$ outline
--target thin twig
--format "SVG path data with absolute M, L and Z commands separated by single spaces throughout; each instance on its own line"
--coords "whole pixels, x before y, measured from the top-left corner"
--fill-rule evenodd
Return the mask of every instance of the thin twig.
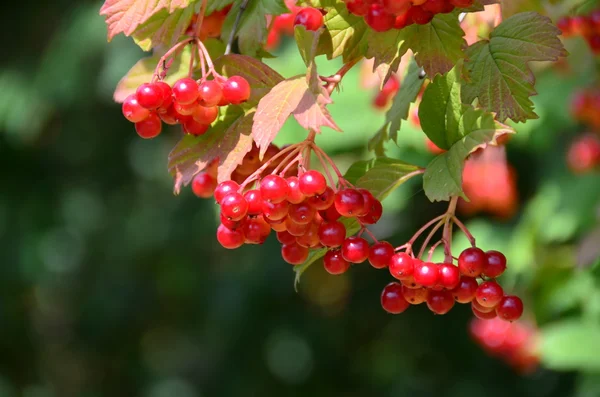
M 457 225 L 465 235 L 468 239 L 470 243 L 473 247 L 476 247 L 476 242 L 474 237 L 462 222 L 455 216 L 453 216 L 452 219 L 453 223 Z
M 248 4 L 249 0 L 244 0 L 241 4 L 237 15 L 231 30 L 228 40 L 225 52 L 225 54 L 229 54 L 231 51 L 232 44 L 236 34 L 241 18 L 242 15 Z
M 203 0 L 203 1 L 199 15 L 198 20 L 197 18 L 196 25 L 194 31 L 194 37 L 199 38 L 202 25 L 205 14 L 206 8 L 207 8 L 208 0 Z
M 430 241 L 438 230 L 445 224 L 446 214 L 444 214 L 442 220 L 438 222 L 438 223 L 430 232 L 420 249 L 418 257 L 421 258 L 425 251 Z

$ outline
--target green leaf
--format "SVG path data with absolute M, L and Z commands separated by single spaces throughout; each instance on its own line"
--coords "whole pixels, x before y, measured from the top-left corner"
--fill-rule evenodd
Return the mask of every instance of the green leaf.
M 373 71 L 377 72 L 381 79 L 381 87 L 398 68 L 403 55 L 407 52 L 409 48 L 406 42 L 406 37 L 405 30 L 409 27 L 399 30 L 393 29 L 389 31 L 381 33 L 375 32 L 370 32 L 367 39 L 368 43 L 368 47 L 366 57 L 374 59 Z
M 345 5 L 343 1 L 322 1 L 321 4 L 315 4 L 314 7 L 322 7 L 328 12 L 324 17 L 324 22 L 326 29 L 321 36 L 319 44 L 319 54 L 326 54 L 328 59 L 336 58 L 342 56 L 343 62 L 347 63 L 363 57 L 367 50 L 367 38 L 369 29 L 363 18 L 350 13 Z
M 544 365 L 552 369 L 565 371 L 566 370 L 600 371 L 600 356 L 596 348 L 600 339 L 600 324 L 594 321 L 588 322 L 584 322 L 580 320 L 574 320 L 570 321 L 565 321 L 543 328 L 541 332 L 541 359 Z
M 567 54 L 558 36 L 560 32 L 550 19 L 533 12 L 516 14 L 502 22 L 490 35 L 490 39 L 475 43 L 465 51 L 469 60 L 467 65 L 472 81 L 463 88 L 463 100 L 469 104 L 478 97 L 479 105 L 489 111 L 496 112 L 498 120 L 503 121 L 509 118 L 517 122 L 538 118 L 533 109 L 533 103 L 529 97 L 536 94 L 534 86 L 535 77 L 528 64 L 534 61 L 555 61 Z
M 158 46 L 163 46 L 169 48 L 176 44 L 191 23 L 195 10 L 195 4 L 192 4 L 185 8 L 180 8 L 176 9 L 171 12 L 167 9 L 163 9 L 156 13 L 144 23 L 137 27 L 132 36 L 137 45 L 144 50 L 147 51 Z
M 317 55 L 317 50 L 320 33 L 321 31 L 307 31 L 303 25 L 299 25 L 295 27 L 294 34 L 297 45 L 300 53 L 307 67 L 313 64 L 315 56 Z
M 246 9 L 242 13 L 236 34 L 238 38 L 238 45 L 241 53 L 247 55 L 254 57 L 259 57 L 263 52 L 263 48 L 267 38 L 267 15 L 275 16 L 289 12 L 283 0 L 250 0 L 247 5 Z M 228 14 L 223 26 L 221 37 L 226 41 L 228 40 L 232 29 L 238 14 L 239 14 L 242 1 L 236 1 Z
M 210 15 L 212 12 L 220 10 L 233 3 L 234 3 L 234 0 L 212 0 L 208 2 L 206 10 L 206 15 Z

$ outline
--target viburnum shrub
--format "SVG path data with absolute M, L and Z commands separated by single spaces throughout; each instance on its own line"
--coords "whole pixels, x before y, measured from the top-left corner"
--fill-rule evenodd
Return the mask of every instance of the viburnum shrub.
M 253 0 L 120 1 L 107 0 L 100 11 L 106 18 L 110 39 L 120 32 L 133 37 L 140 47 L 154 53 L 134 66 L 117 87 L 114 98 L 122 104 L 122 113 L 142 138 L 156 138 L 167 125 L 179 125 L 182 136 L 169 155 L 168 168 L 173 177 L 175 194 L 189 184 L 195 196 L 215 199 L 221 215 L 215 238 L 225 249 L 235 249 L 245 244 L 262 244 L 271 234 L 280 242 L 282 259 L 294 266 L 297 277 L 319 259 L 328 273 L 338 276 L 363 263 L 388 271 L 392 280 L 384 288 L 380 300 L 384 310 L 395 315 L 423 302 L 434 314 L 446 314 L 457 304 L 470 304 L 477 319 L 519 320 L 523 312 L 523 302 L 497 280 L 511 264 L 502 252 L 478 248 L 475 238 L 455 214 L 460 200 L 472 197 L 475 210 L 484 209 L 510 217 L 516 208 L 498 208 L 495 203 L 500 191 L 478 172 L 484 167 L 465 168 L 465 162 L 476 164 L 476 158 L 501 158 L 504 162 L 486 161 L 485 166 L 509 171 L 503 150 L 495 151 L 515 131 L 506 121 L 523 122 L 536 117 L 530 97 L 536 93 L 530 62 L 555 61 L 566 55 L 558 29 L 549 18 L 533 12 L 516 13 L 487 26 L 478 26 L 477 40 L 465 42 L 465 15 L 482 11 L 491 0 L 315 0 L 311 1 Z M 349 69 L 367 59 L 381 82 L 373 106 L 386 111 L 384 125 L 363 133 L 374 158 L 353 164 L 344 174 L 315 140 L 319 133 L 338 134 L 342 131 L 327 109 Z M 383 217 L 382 200 L 409 179 L 423 176 L 423 190 L 430 201 L 448 201 L 447 211 L 428 222 L 402 245 L 380 240 L 368 229 Z M 425 134 L 424 140 L 435 157 L 424 167 L 385 156 L 388 141 L 396 141 L 402 121 L 410 118 Z M 293 35 L 307 72 L 286 78 L 261 61 L 279 42 L 280 34 Z M 307 131 L 305 139 L 278 148 L 273 142 L 289 117 Z M 320 75 L 314 58 L 322 55 L 343 60 L 341 68 L 331 76 Z M 453 251 L 453 232 L 455 227 L 466 236 L 472 246 L 460 252 Z M 434 262 L 433 256 L 437 248 L 443 249 L 443 260 Z M 342 127 L 353 128 L 351 120 L 340 120 Z M 596 117 L 580 106 L 583 117 Z M 507 190 L 515 181 L 509 177 Z

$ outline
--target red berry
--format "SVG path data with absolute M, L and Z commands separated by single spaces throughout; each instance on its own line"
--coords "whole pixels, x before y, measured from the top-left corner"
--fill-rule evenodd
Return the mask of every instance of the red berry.
M 422 6 L 412 6 L 408 12 L 409 16 L 415 24 L 423 25 L 429 23 L 434 18 L 434 14 L 430 12 L 425 10 Z
M 370 4 L 367 1 L 363 0 L 345 0 L 346 6 L 347 7 L 349 12 L 355 15 L 360 16 L 365 16 L 368 12 L 370 8 Z
M 457 267 L 452 264 L 446 263 L 442 263 L 439 267 L 439 275 L 438 284 L 446 289 L 451 290 L 458 286 L 460 281 L 460 273 Z
M 267 221 L 271 220 L 272 221 L 278 221 L 284 219 L 288 213 L 289 205 L 287 201 L 283 201 L 278 203 L 274 203 L 269 201 L 264 201 L 263 199 L 262 206 L 262 212 Z
M 368 259 L 371 265 L 375 268 L 379 269 L 386 268 L 389 264 L 391 259 L 394 254 L 394 247 L 389 243 L 385 241 L 380 242 L 376 243 L 370 247 Z
M 290 234 L 290 233 L 286 231 L 276 232 L 277 240 L 282 244 L 290 244 L 295 243 L 296 239 L 296 237 Z
M 423 10 L 424 10 L 431 13 L 435 15 L 436 14 L 443 13 L 445 10 L 447 6 L 448 0 L 428 0 L 427 2 L 422 5 Z
M 245 218 L 239 221 L 235 221 L 230 219 L 226 217 L 221 213 L 220 216 L 220 220 L 221 224 L 225 226 L 227 228 L 232 230 L 236 230 L 244 226 L 245 222 L 246 222 L 247 218 Z
M 283 259 L 288 263 L 294 265 L 298 265 L 303 263 L 308 258 L 309 252 L 309 248 L 303 247 L 296 243 L 291 244 L 286 244 L 282 246 L 281 251 Z
M 474 4 L 474 0 L 449 0 L 452 5 L 459 8 L 465 8 L 470 7 Z
M 173 102 L 172 91 L 171 86 L 165 82 L 164 81 L 160 81 L 155 83 L 156 86 L 161 90 L 162 96 L 162 102 L 159 108 L 159 110 L 165 110 L 170 107 Z
M 137 134 L 141 137 L 145 139 L 149 139 L 153 138 L 157 136 L 161 133 L 162 127 L 162 123 L 160 119 L 156 113 L 151 112 L 146 119 L 135 123 L 135 127 Z
M 159 116 L 164 123 L 170 125 L 175 125 L 179 123 L 179 118 L 181 115 L 175 111 L 174 106 L 172 105 L 162 112 L 159 112 Z
M 136 123 L 142 121 L 148 117 L 150 113 L 150 111 L 140 105 L 135 94 L 133 94 L 128 96 L 125 100 L 122 105 L 122 112 L 125 118 L 132 123 Z
M 237 221 L 242 219 L 247 216 L 248 208 L 248 203 L 241 194 L 236 192 L 232 192 L 225 196 L 221 201 L 221 211 L 224 216 L 232 220 Z
M 458 285 L 451 291 L 453 295 L 455 300 L 460 303 L 469 303 L 475 298 L 475 294 L 478 287 L 477 279 L 471 277 L 465 276 L 461 276 Z
M 492 310 L 488 312 L 484 312 L 479 310 L 473 305 L 471 305 L 471 307 L 472 311 L 475 316 L 476 317 L 483 320 L 489 320 L 497 317 L 496 311 Z
M 409 288 L 404 285 L 402 287 L 402 293 L 404 297 L 410 304 L 417 305 L 422 303 L 426 301 L 428 296 L 429 290 L 421 287 L 417 288 Z
M 327 272 L 333 275 L 339 275 L 344 273 L 350 268 L 350 263 L 343 258 L 341 253 L 339 249 L 327 251 L 324 257 L 324 267 Z
M 300 190 L 305 196 L 310 197 L 321 194 L 325 192 L 327 187 L 327 183 L 324 176 L 320 172 L 313 170 L 309 170 L 301 175 L 299 178 Z
M 347 217 L 351 217 L 355 216 L 363 211 L 364 207 L 364 199 L 361 193 L 354 189 L 344 189 L 337 192 L 335 196 L 334 203 L 336 210 L 343 216 Z
M 163 93 L 160 87 L 153 83 L 146 83 L 139 86 L 136 91 L 136 95 L 138 103 L 144 108 L 151 110 L 155 109 L 161 106 L 163 99 Z
M 262 244 L 265 242 L 271 231 L 270 225 L 266 222 L 262 216 L 259 216 L 249 219 L 243 224 L 243 228 L 245 239 L 245 244 Z
M 369 210 L 365 215 L 358 217 L 359 221 L 365 224 L 374 224 L 378 222 L 381 218 L 383 212 L 383 208 L 381 202 L 373 197 Z
M 318 233 L 318 224 L 312 223 L 308 225 L 307 231 L 303 235 L 296 238 L 297 243 L 303 246 L 310 248 L 314 248 L 320 245 Z
M 250 96 L 251 90 L 250 86 L 246 79 L 240 76 L 232 76 L 226 80 L 222 87 L 223 91 L 223 98 L 227 101 L 232 104 L 240 104 L 248 100 Z
M 408 278 L 412 277 L 414 270 L 414 262 L 412 257 L 404 252 L 401 252 L 394 255 L 390 258 L 389 266 L 389 270 L 392 276 L 400 280 L 408 279 Z
M 572 35 L 572 32 L 571 19 L 567 16 L 559 18 L 556 23 L 557 27 L 561 30 L 563 36 L 568 37 Z
M 514 321 L 518 320 L 521 316 L 523 312 L 523 302 L 519 297 L 515 296 L 504 296 L 500 302 L 497 306 L 495 312 L 499 317 L 506 321 Z
M 484 252 L 480 249 L 475 247 L 471 247 L 464 250 L 460 255 L 458 259 L 458 267 L 461 273 L 461 274 L 472 277 L 476 277 L 480 275 L 485 265 L 486 261 L 486 257 Z
M 427 305 L 430 310 L 434 313 L 440 315 L 445 314 L 451 310 L 455 303 L 452 295 L 450 291 L 443 290 L 441 291 L 430 290 L 427 297 Z
M 487 307 L 480 305 L 476 299 L 471 300 L 471 304 L 472 308 L 477 310 L 480 312 L 484 313 L 495 312 L 495 307 Z
M 494 278 L 498 277 L 503 274 L 506 269 L 506 258 L 501 252 L 490 250 L 485 253 L 486 259 L 482 272 L 483 275 L 490 278 Z
M 172 88 L 173 95 L 176 102 L 183 105 L 192 104 L 198 99 L 199 93 L 198 89 L 198 85 L 194 79 L 190 78 L 182 78 L 175 83 Z
M 306 224 L 312 222 L 316 213 L 316 210 L 306 202 L 304 202 L 297 204 L 293 204 L 289 206 L 288 215 L 289 218 L 296 223 L 301 224 Z
M 390 282 L 383 290 L 381 296 L 381 304 L 384 310 L 392 314 L 399 314 L 403 312 L 411 305 L 407 302 L 402 293 L 402 285 L 396 282 Z
M 245 241 L 245 237 L 243 232 L 240 227 L 240 229 L 232 230 L 221 224 L 217 230 L 217 239 L 222 246 L 227 249 L 235 249 L 241 247 Z
M 503 298 L 504 292 L 502 288 L 499 284 L 494 281 L 486 281 L 479 285 L 475 297 L 477 301 L 481 306 L 489 308 L 493 308 L 497 306 Z
M 598 34 L 594 34 L 586 38 L 589 46 L 593 53 L 596 54 L 600 53 L 600 35 Z
M 333 205 L 335 197 L 335 193 L 332 188 L 327 186 L 324 192 L 309 198 L 308 201 L 314 208 L 320 211 L 322 210 L 326 210 L 332 207 L 335 209 Z
M 326 247 L 337 247 L 341 246 L 344 242 L 346 235 L 346 228 L 341 222 L 335 221 L 333 222 L 323 222 L 320 226 L 318 232 L 319 238 L 322 245 Z
M 260 194 L 260 191 L 256 189 L 252 189 L 244 193 L 244 198 L 248 204 L 248 215 L 257 215 L 262 214 L 262 198 Z
M 321 215 L 324 221 L 332 222 L 338 220 L 341 216 L 333 204 L 330 207 L 325 210 L 321 211 L 320 212 L 320 216 Z
M 233 181 L 225 181 L 216 186 L 215 190 L 214 195 L 216 202 L 220 204 L 223 198 L 230 193 L 238 191 L 240 187 L 239 184 Z
M 404 279 L 400 280 L 403 286 L 404 286 L 411 289 L 423 288 L 422 287 L 421 285 L 416 283 L 414 280 L 413 276 L 411 276 Z
M 198 136 L 202 135 L 206 133 L 210 126 L 211 125 L 204 124 L 197 122 L 195 119 L 191 118 L 193 119 L 186 120 L 183 125 L 184 132 L 188 133 L 189 134 Z
M 318 10 L 314 8 L 303 8 L 298 11 L 294 20 L 294 26 L 303 25 L 307 30 L 311 31 L 315 31 L 319 29 L 324 24 L 323 18 L 323 14 Z
M 364 239 L 360 237 L 354 236 L 346 238 L 342 244 L 341 249 L 342 255 L 345 260 L 349 262 L 358 264 L 364 262 L 368 258 L 369 252 L 369 246 L 368 242 Z
M 277 175 L 267 175 L 261 180 L 260 185 L 260 190 L 263 200 L 270 201 L 274 203 L 278 203 L 283 201 L 287 198 L 289 190 L 289 186 L 285 179 Z
M 199 94 L 199 100 L 200 104 L 204 106 L 209 107 L 217 106 L 221 100 L 223 93 L 221 85 L 217 81 L 213 80 L 209 80 L 200 84 L 198 88 Z
M 217 119 L 218 115 L 218 108 L 215 106 L 211 107 L 207 107 L 200 105 L 195 106 L 192 114 L 193 119 L 197 122 L 202 124 L 209 125 Z
M 438 282 L 439 278 L 439 268 L 437 264 L 429 262 L 422 262 L 415 265 L 413 275 L 414 281 L 419 284 L 425 287 L 431 287 L 435 286 Z
M 389 30 L 393 28 L 395 21 L 395 16 L 389 13 L 384 10 L 382 5 L 376 4 L 372 4 L 365 18 L 366 23 L 374 30 L 378 32 L 384 32 Z
M 289 233 L 293 235 L 293 236 L 300 237 L 307 233 L 310 228 L 311 224 L 310 223 L 304 224 L 299 224 L 295 222 L 288 217 L 286 217 L 285 222 L 286 229 Z
M 217 185 L 217 180 L 210 174 L 206 172 L 201 172 L 195 175 L 192 181 L 192 190 L 195 195 L 201 198 L 209 198 L 213 196 L 215 189 Z
M 186 121 L 192 119 L 192 116 L 198 106 L 199 105 L 195 102 L 194 102 L 190 104 L 181 104 L 178 102 L 173 103 L 173 108 L 176 113 L 182 116 L 188 116 L 181 119 L 182 124 Z
M 401 29 L 414 23 L 410 14 L 407 10 L 405 13 L 397 15 L 395 19 L 394 25 L 394 29 Z
M 304 194 L 300 191 L 299 182 L 299 177 L 292 176 L 285 179 L 287 183 L 289 188 L 287 199 L 291 204 L 297 204 L 302 203 L 305 199 Z
M 383 8 L 387 13 L 395 15 L 399 15 L 404 13 L 412 6 L 411 0 L 383 0 L 381 1 Z

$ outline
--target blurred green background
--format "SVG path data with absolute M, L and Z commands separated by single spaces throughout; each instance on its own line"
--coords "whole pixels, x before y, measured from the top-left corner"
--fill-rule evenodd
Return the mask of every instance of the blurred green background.
M 535 396 L 600 396 L 600 273 L 597 256 L 578 264 L 583 239 L 598 247 L 599 173 L 575 176 L 568 172 L 564 158 L 570 140 L 585 130 L 570 119 L 568 102 L 573 90 L 595 83 L 595 63 L 582 40 L 567 42 L 573 56 L 568 67 L 539 71 L 537 108 L 540 119 L 518 127 L 520 134 L 508 144 L 508 160 L 517 169 L 520 200 L 518 215 L 502 222 L 484 214 L 466 220 L 483 249 L 500 249 L 508 255 L 510 271 L 502 278 L 506 288 L 522 295 L 529 310 L 528 318 L 541 327 L 541 368 L 524 377 L 505 364 L 486 355 L 469 334 L 470 308 L 458 305 L 448 316 L 434 316 L 424 307 L 413 307 L 401 316 L 390 316 L 380 308 L 379 293 L 392 277 L 365 264 L 340 277 L 328 276 L 318 262 L 304 275 L 296 293 L 292 268 L 280 259 L 278 244 L 272 236 L 264 246 L 225 251 L 215 242 L 216 212 L 212 202 L 196 199 L 188 189 L 175 198 L 166 166 L 168 152 L 180 137 L 180 131 L 167 131 L 153 141 L 140 140 L 111 97 L 116 83 L 143 54 L 130 40 L 120 36 L 108 45 L 99 2 L 58 0 L 48 3 L 26 0 L 3 5 L 3 49 L 0 70 L 0 322 L 0 396 L 133 396 L 156 397 L 243 396 Z M 372 93 L 359 88 L 359 69 L 352 70 L 330 110 L 345 134 L 327 131 L 317 140 L 345 169 L 355 160 L 368 158 L 365 148 L 369 137 L 383 124 L 383 114 L 371 108 Z M 386 200 L 386 216 L 373 232 L 399 246 L 424 223 L 444 210 L 444 205 L 428 203 L 417 181 L 411 181 Z M 405 122 L 398 147 L 390 148 L 389 154 L 425 166 L 430 159 L 421 133 Z M 269 64 L 287 77 L 304 71 L 295 46 L 288 40 Z M 287 143 L 304 135 L 291 121 L 276 142 Z M 341 65 L 320 59 L 320 74 L 331 74 Z M 467 242 L 457 236 L 457 250 Z

